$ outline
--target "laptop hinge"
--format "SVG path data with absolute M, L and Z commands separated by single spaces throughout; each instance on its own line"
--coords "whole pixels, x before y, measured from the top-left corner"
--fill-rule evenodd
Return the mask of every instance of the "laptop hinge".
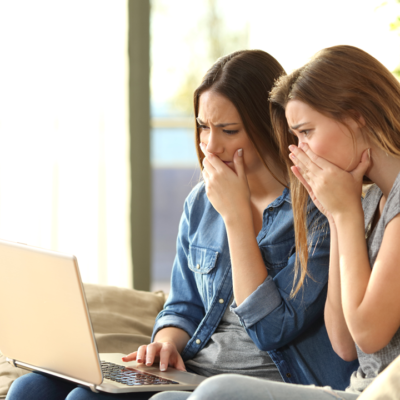
M 45 373 L 64 379 L 71 381 L 79 385 L 89 387 L 93 393 L 98 393 L 98 391 L 96 388 L 97 385 L 74 378 L 58 373 L 41 368 L 17 361 L 17 362 L 13 359 L 6 357 L 6 360 L 11 364 L 17 367 L 30 370 L 31 371 L 37 371 Z
M 92 384 L 89 385 L 89 386 L 92 392 L 97 393 L 99 393 L 97 389 L 96 391 L 96 385 Z
M 6 359 L 9 363 L 15 367 L 17 367 L 17 366 L 14 359 L 11 359 L 7 357 Z

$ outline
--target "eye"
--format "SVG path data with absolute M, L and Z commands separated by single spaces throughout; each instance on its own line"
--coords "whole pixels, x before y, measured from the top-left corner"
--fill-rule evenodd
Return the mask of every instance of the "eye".
M 223 130 L 223 132 L 228 134 L 229 135 L 233 135 L 239 132 L 239 130 Z
M 300 133 L 304 135 L 306 137 L 310 134 L 311 130 L 306 130 L 308 129 L 300 131 Z
M 210 129 L 205 125 L 198 125 L 198 129 L 204 130 L 205 129 Z

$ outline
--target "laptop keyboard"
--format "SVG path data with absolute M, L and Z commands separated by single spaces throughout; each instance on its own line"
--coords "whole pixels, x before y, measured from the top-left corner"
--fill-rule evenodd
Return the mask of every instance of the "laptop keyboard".
M 133 368 L 127 368 L 123 366 L 108 362 L 101 361 L 101 365 L 104 378 L 120 383 L 130 386 L 151 385 L 158 385 L 179 384 L 178 382 L 159 377 Z

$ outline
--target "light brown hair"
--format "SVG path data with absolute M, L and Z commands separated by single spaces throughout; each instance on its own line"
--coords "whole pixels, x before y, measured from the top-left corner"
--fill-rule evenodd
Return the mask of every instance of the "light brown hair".
M 264 164 L 274 177 L 279 180 L 274 174 L 272 166 L 268 166 L 262 155 L 267 154 L 272 159 L 275 166 L 285 173 L 286 169 L 285 163 L 279 154 L 279 150 L 272 128 L 268 100 L 270 91 L 276 79 L 286 73 L 280 63 L 266 52 L 259 50 L 244 50 L 232 53 L 217 60 L 213 66 L 208 70 L 201 83 L 194 93 L 194 108 L 195 118 L 198 118 L 199 104 L 199 98 L 205 91 L 210 90 L 223 96 L 232 102 L 241 117 L 244 127 L 258 154 Z M 199 129 L 196 122 L 196 150 L 201 170 L 204 156 L 199 147 L 200 141 Z
M 355 47 L 342 45 L 327 48 L 317 53 L 309 63 L 286 76 L 281 76 L 270 93 L 270 107 L 271 119 L 279 146 L 286 163 L 289 175 L 294 217 L 296 254 L 296 274 L 300 271 L 300 278 L 293 293 L 300 289 L 308 273 L 307 266 L 309 247 L 307 232 L 310 228 L 307 224 L 306 204 L 310 201 L 307 191 L 290 170 L 292 164 L 288 157 L 289 153 L 288 146 L 292 144 L 297 144 L 297 139 L 289 130 L 285 115 L 286 106 L 289 101 L 294 99 L 304 102 L 315 110 L 342 123 L 348 118 L 358 121 L 361 115 L 366 122 L 362 129 L 362 133 L 386 152 L 396 156 L 400 156 L 400 84 L 390 71 L 372 56 L 362 50 Z

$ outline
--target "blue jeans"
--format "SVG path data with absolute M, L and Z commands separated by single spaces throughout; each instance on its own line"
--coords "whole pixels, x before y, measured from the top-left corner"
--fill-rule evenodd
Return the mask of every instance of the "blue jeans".
M 264 380 L 256 378 L 230 374 L 232 375 L 225 374 L 212 377 L 203 382 L 193 393 L 185 392 L 164 392 L 156 394 L 151 400 L 208 400 L 212 399 L 223 400 L 244 400 L 248 399 L 255 400 L 355 400 L 360 395 L 339 391 L 334 391 L 328 387 L 318 387 L 284 383 Z
M 89 389 L 80 387 L 68 381 L 42 374 L 36 373 L 32 373 L 22 376 L 14 381 L 5 400 L 119 400 L 121 399 L 126 400 L 130 399 L 135 400 L 148 400 L 155 392 L 143 392 L 124 394 L 109 394 L 104 392 L 94 393 Z

